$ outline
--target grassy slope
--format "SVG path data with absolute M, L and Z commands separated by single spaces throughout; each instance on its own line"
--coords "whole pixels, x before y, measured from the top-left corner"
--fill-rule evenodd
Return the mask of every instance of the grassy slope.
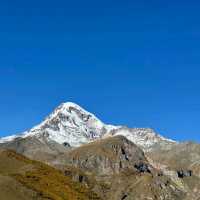
M 69 177 L 65 177 L 61 172 L 49 166 L 42 163 L 36 161 L 30 160 L 12 151 L 0 151 L 0 184 L 2 179 L 3 181 L 2 188 L 8 183 L 17 185 L 14 187 L 18 189 L 14 190 L 11 188 L 7 191 L 7 195 L 8 195 L 6 200 L 10 200 L 8 198 L 9 194 L 14 197 L 16 197 L 16 199 L 10 197 L 11 200 L 16 200 L 20 199 L 21 200 L 20 196 L 23 196 L 25 193 L 27 196 L 26 200 L 33 199 L 41 199 L 64 200 L 86 200 L 89 199 L 96 200 L 100 199 L 95 194 L 91 192 L 86 188 L 77 183 L 74 183 Z M 6 194 L 6 191 L 0 191 L 0 197 Z M 13 191 L 16 193 L 12 195 Z M 19 198 L 17 199 L 18 194 Z

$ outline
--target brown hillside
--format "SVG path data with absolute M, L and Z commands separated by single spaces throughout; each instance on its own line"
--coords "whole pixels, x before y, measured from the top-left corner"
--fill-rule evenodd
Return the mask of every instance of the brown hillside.
M 97 195 L 90 191 L 86 188 L 78 183 L 73 182 L 69 177 L 64 176 L 62 172 L 42 163 L 36 161 L 30 160 L 25 157 L 12 151 L 6 150 L 4 151 L 0 151 L 0 199 L 5 200 L 28 200 L 37 199 L 41 200 L 45 199 L 58 200 L 96 200 L 100 199 Z

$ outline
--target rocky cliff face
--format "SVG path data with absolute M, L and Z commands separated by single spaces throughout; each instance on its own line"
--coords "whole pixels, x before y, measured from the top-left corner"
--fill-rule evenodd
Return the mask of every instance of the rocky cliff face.
M 150 171 L 151 167 L 149 164 L 149 166 L 142 150 L 129 140 L 122 136 L 116 136 L 104 139 L 103 139 L 83 145 L 81 147 L 70 150 L 62 155 L 56 160 L 59 164 L 66 165 L 70 165 L 78 168 L 86 172 L 91 173 L 102 175 L 109 175 L 121 172 L 127 170 L 140 171 Z
M 52 163 L 55 167 L 62 169 L 67 176 L 75 177 L 76 180 L 91 187 L 93 192 L 95 192 L 104 199 L 113 200 L 124 199 L 128 200 L 155 199 L 167 199 L 171 200 L 179 199 L 183 199 L 185 195 L 168 176 L 163 175 L 160 170 L 155 169 L 147 160 L 143 151 L 133 143 L 122 136 L 115 136 L 96 141 L 68 151 L 58 158 Z
M 182 143 L 176 144 L 172 146 L 167 150 L 163 150 L 153 149 L 155 150 L 147 153 L 146 154 L 148 157 L 149 162 L 156 168 L 160 170 L 162 170 L 163 174 L 164 174 L 171 178 L 181 190 L 185 192 L 187 197 L 186 199 L 191 199 L 198 200 L 200 197 L 200 145 L 190 142 L 185 142 L 187 143 Z
M 184 142 L 186 143 L 182 143 L 176 144 L 172 146 L 167 150 L 156 150 L 152 151 L 147 154 L 155 163 L 160 163 L 161 165 L 162 166 L 166 166 L 166 168 L 176 171 L 182 171 L 180 170 L 187 171 L 192 171 L 193 175 L 200 177 L 200 145 L 195 143 L 189 142 Z

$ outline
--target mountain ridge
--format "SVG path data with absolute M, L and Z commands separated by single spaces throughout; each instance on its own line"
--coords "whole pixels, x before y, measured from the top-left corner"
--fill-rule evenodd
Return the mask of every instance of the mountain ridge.
M 30 129 L 30 130 L 18 135 L 13 135 L 1 138 L 0 139 L 0 143 L 4 143 L 11 142 L 18 138 L 25 138 L 35 136 L 40 140 L 45 137 L 50 141 L 54 141 L 60 144 L 67 144 L 68 146 L 77 147 L 83 144 L 87 143 L 96 139 L 117 135 L 122 135 L 126 137 L 133 142 L 146 149 L 150 148 L 156 144 L 161 143 L 175 143 L 175 141 L 166 138 L 156 133 L 153 129 L 147 128 L 130 128 L 123 126 L 118 126 L 106 124 L 104 123 L 93 114 L 87 111 L 83 108 L 76 104 L 71 102 L 67 102 L 60 105 L 49 115 L 39 124 Z

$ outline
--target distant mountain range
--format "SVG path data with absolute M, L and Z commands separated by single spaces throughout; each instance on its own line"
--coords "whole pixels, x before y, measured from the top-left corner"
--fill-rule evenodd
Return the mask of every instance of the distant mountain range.
M 200 200 L 200 145 L 191 142 L 181 143 L 165 138 L 149 128 L 130 128 L 123 126 L 117 126 L 105 124 L 94 115 L 74 103 L 68 102 L 60 105 L 42 122 L 28 131 L 21 134 L 5 137 L 0 139 L 0 147 L 3 157 L 0 155 L 0 162 L 4 162 L 7 158 L 11 154 L 10 163 L 16 163 L 12 159 L 22 155 L 27 157 L 19 157 L 26 160 L 33 159 L 52 166 L 54 171 L 59 171 L 63 177 L 67 177 L 74 184 L 79 184 L 87 192 L 80 198 L 87 199 L 128 200 L 141 200 L 145 199 L 160 200 L 168 200 L 174 199 L 187 200 L 191 199 Z M 49 191 L 52 195 L 47 195 L 46 190 L 39 190 L 14 178 L 16 187 L 21 187 L 28 188 L 34 191 L 31 195 L 23 199 L 70 199 L 68 195 L 62 196 L 62 188 L 59 193 L 54 194 L 53 187 L 49 187 Z M 0 165 L 0 187 L 6 187 L 7 182 L 1 180 L 13 178 L 11 175 L 5 175 L 7 171 L 3 173 Z M 75 193 L 74 199 L 78 199 L 79 193 L 74 187 L 70 186 Z M 92 191 L 93 197 L 88 195 L 87 191 Z M 31 167 L 27 173 L 31 173 L 34 171 Z M 41 175 L 37 174 L 36 178 L 39 181 Z M 21 199 L 11 195 L 14 200 Z M 16 171 L 14 164 L 11 169 Z M 6 195 L 5 190 L 0 196 Z M 16 173 L 20 174 L 19 169 Z M 58 185 L 62 185 L 59 181 Z M 51 182 L 53 180 L 47 179 Z

